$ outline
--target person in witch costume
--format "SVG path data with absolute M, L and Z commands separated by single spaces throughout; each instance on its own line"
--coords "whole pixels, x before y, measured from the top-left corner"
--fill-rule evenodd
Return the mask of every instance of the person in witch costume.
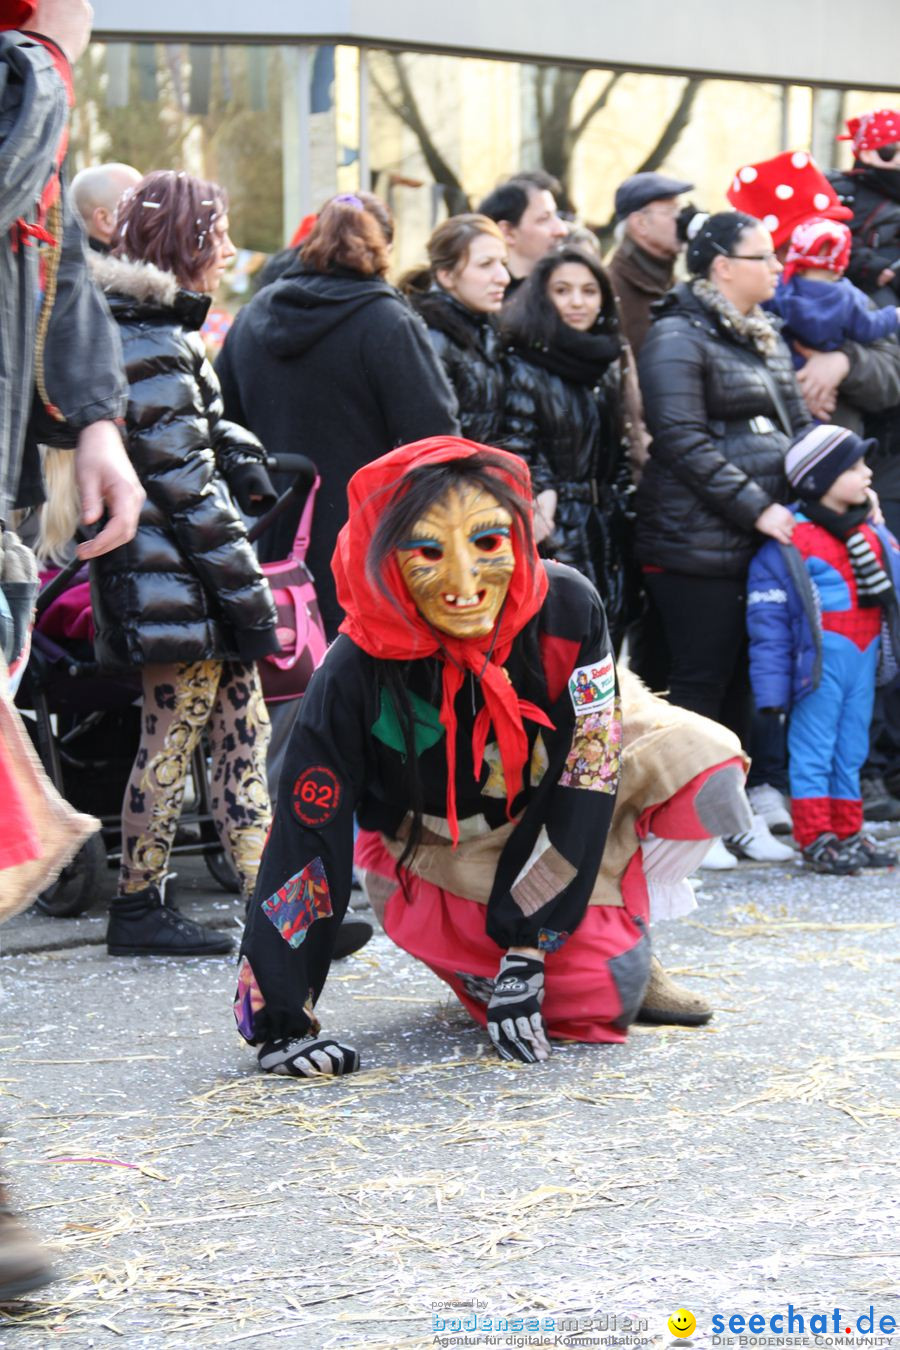
M 706 840 L 720 829 L 722 802 L 741 804 L 743 774 L 737 740 L 701 718 L 663 706 L 637 683 L 632 761 L 623 806 L 624 835 L 600 870 L 620 777 L 622 741 L 619 688 L 602 605 L 594 587 L 570 567 L 538 559 L 532 538 L 530 475 L 517 457 L 452 436 L 402 446 L 359 470 L 349 482 L 350 517 L 339 538 L 333 568 L 346 620 L 305 695 L 286 757 L 273 825 L 244 934 L 234 1011 L 240 1033 L 256 1048 L 263 1071 L 306 1076 L 349 1073 L 360 1066 L 356 1049 L 323 1035 L 313 1008 L 321 996 L 350 889 L 354 811 L 361 827 L 356 849 L 357 872 L 388 935 L 445 980 L 475 1020 L 487 1029 L 501 1057 L 529 1062 L 547 1059 L 553 1040 L 622 1041 L 641 1004 L 651 967 L 647 925 L 655 890 L 643 868 L 644 838 L 663 857 L 649 824 L 681 793 L 678 839 Z M 687 747 L 676 765 L 654 772 L 663 742 Z M 658 876 L 670 901 L 677 867 L 669 856 Z M 595 688 L 590 702 L 576 702 L 584 674 Z M 702 727 L 693 741 L 678 719 Z M 719 816 L 709 818 L 710 779 Z

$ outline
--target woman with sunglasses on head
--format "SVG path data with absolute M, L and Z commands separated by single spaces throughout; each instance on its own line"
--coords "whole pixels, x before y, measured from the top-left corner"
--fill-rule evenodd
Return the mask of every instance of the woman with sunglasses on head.
M 504 312 L 500 328 L 509 348 L 509 371 L 502 445 L 528 461 L 535 489 L 535 528 L 542 555 L 575 567 L 596 586 L 604 602 L 615 649 L 619 648 L 626 621 L 626 524 L 622 505 L 631 484 L 623 411 L 625 348 L 611 282 L 593 250 L 568 245 L 540 260 Z
M 745 627 L 746 579 L 751 558 L 766 536 L 789 543 L 794 521 L 786 506 L 785 452 L 791 440 L 810 420 L 796 383 L 790 352 L 760 305 L 772 297 L 781 268 L 767 230 L 754 217 L 731 211 L 710 216 L 690 243 L 687 258 L 692 277 L 660 301 L 638 364 L 646 416 L 653 443 L 637 494 L 637 552 L 649 597 L 661 617 L 671 654 L 669 701 L 725 724 L 749 745 L 752 712 Z M 741 856 L 772 860 L 787 856 L 757 816 L 752 830 L 731 842 Z M 765 755 L 758 750 L 750 782 L 767 782 Z
M 429 338 L 458 399 L 461 435 L 484 444 L 496 443 L 502 427 L 506 369 L 496 323 L 509 280 L 506 243 L 498 225 L 486 216 L 470 213 L 449 218 L 435 229 L 426 246 L 429 265 L 407 274 L 399 285 L 427 326 Z

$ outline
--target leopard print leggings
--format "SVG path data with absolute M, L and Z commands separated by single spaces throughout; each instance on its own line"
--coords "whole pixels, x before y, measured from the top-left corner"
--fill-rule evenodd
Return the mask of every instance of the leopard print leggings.
M 255 665 L 210 660 L 193 663 L 143 668 L 142 739 L 125 793 L 122 816 L 122 861 L 119 880 L 120 893 L 132 893 L 163 881 L 179 818 L 192 753 L 205 728 L 211 751 L 211 808 L 218 835 L 239 876 L 245 898 L 251 897 L 272 813 L 266 783 L 266 754 L 269 736 L 269 719 Z

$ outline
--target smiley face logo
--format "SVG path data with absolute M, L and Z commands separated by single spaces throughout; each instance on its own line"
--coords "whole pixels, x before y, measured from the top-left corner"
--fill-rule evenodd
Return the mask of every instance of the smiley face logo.
M 691 1336 L 697 1325 L 695 1316 L 688 1310 L 682 1307 L 670 1316 L 667 1324 L 670 1331 L 676 1338 L 687 1338 Z

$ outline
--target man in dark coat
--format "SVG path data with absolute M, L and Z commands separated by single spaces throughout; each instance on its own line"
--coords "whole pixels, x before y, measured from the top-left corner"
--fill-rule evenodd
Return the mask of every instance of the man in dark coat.
M 623 232 L 621 242 L 609 260 L 608 269 L 617 296 L 622 327 L 635 355 L 639 352 L 651 322 L 650 306 L 674 285 L 674 267 L 683 245 L 675 228 L 680 208 L 678 199 L 680 194 L 690 190 L 694 184 L 676 180 L 654 172 L 634 174 L 621 184 L 615 194 L 616 218 Z

